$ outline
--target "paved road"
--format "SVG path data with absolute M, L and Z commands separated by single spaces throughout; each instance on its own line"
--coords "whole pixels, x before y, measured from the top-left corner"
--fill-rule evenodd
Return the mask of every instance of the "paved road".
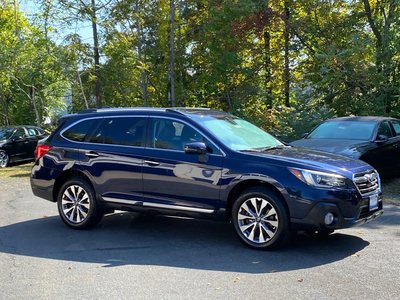
M 297 236 L 287 248 L 273 252 L 265 252 L 248 249 L 234 236 L 231 225 L 204 221 L 143 216 L 127 213 L 122 213 L 106 216 L 97 228 L 87 231 L 75 231 L 66 227 L 57 215 L 56 205 L 33 196 L 27 179 L 0 181 L 0 299 L 322 299 L 400 299 L 400 206 L 386 204 L 384 216 L 362 227 L 338 231 L 325 241 L 316 240 L 304 235 Z

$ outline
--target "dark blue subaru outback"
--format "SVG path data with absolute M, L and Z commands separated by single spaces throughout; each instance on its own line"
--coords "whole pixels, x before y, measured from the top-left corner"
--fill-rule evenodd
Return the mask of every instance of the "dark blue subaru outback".
M 258 249 L 273 249 L 287 241 L 291 231 L 299 230 L 326 233 L 339 229 L 363 224 L 383 214 L 379 175 L 371 166 L 359 160 L 287 145 L 255 126 L 230 114 L 216 110 L 180 108 L 169 109 L 141 108 L 120 109 L 94 109 L 63 117 L 57 129 L 42 143 L 37 147 L 35 164 L 32 169 L 31 182 L 33 193 L 37 196 L 57 203 L 59 213 L 65 224 L 74 229 L 84 229 L 96 225 L 104 215 L 119 210 L 221 220 L 231 222 L 240 240 L 250 247 Z

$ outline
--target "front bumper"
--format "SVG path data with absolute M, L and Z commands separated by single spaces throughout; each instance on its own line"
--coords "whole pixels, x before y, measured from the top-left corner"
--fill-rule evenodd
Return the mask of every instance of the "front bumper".
M 372 211 L 365 212 L 366 208 L 365 206 L 361 206 L 353 218 L 344 217 L 342 213 L 337 205 L 333 203 L 321 202 L 315 205 L 308 215 L 303 219 L 299 219 L 291 218 L 291 225 L 293 230 L 333 230 L 352 227 L 359 226 L 375 219 L 383 214 L 382 198 L 378 202 L 378 208 Z M 326 225 L 324 221 L 325 216 L 329 211 L 335 216 L 334 221 L 331 225 Z

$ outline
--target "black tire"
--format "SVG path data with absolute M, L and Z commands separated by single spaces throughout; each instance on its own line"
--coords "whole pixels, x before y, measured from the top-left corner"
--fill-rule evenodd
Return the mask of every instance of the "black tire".
M 289 240 L 290 236 L 289 220 L 287 210 L 277 195 L 265 188 L 258 187 L 249 189 L 240 194 L 233 205 L 232 212 L 232 220 L 235 232 L 244 244 L 254 249 L 263 250 L 272 250 L 284 245 Z
M 57 203 L 59 214 L 63 222 L 68 226 L 74 229 L 88 229 L 98 224 L 103 216 L 102 212 L 98 209 L 95 197 L 95 193 L 87 181 L 81 178 L 71 178 L 63 184 L 59 192 Z
M 9 164 L 9 156 L 5 150 L 0 150 L 0 167 L 4 168 L 8 166 Z

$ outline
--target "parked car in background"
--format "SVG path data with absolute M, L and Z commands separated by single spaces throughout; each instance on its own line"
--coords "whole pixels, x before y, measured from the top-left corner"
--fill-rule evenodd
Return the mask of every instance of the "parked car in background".
M 0 127 L 0 167 L 7 167 L 9 163 L 33 160 L 35 159 L 35 151 L 38 141 L 44 138 L 49 135 L 42 129 L 34 126 L 10 126 L 8 127 Z
M 239 239 L 248 246 L 258 249 L 273 249 L 285 243 L 293 230 L 306 230 L 328 234 L 337 229 L 361 225 L 378 217 L 383 213 L 380 180 L 375 170 L 369 165 L 361 161 L 328 153 L 290 146 L 283 143 L 259 128 L 235 116 L 218 110 L 178 108 L 169 109 L 128 108 L 124 109 L 94 109 L 62 117 L 57 129 L 37 147 L 37 160 L 31 171 L 31 185 L 33 193 L 37 196 L 56 203 L 62 222 L 74 229 L 85 229 L 96 225 L 105 214 L 120 210 L 183 217 L 214 219 L 231 222 Z
M 322 123 L 316 127 L 310 132 L 304 135 L 302 139 L 292 142 L 291 145 L 296 146 L 325 151 L 350 157 L 363 160 L 375 168 L 381 175 L 386 177 L 398 175 L 400 171 L 400 120 L 392 118 L 368 116 L 361 116 L 357 117 L 346 117 L 330 119 Z

